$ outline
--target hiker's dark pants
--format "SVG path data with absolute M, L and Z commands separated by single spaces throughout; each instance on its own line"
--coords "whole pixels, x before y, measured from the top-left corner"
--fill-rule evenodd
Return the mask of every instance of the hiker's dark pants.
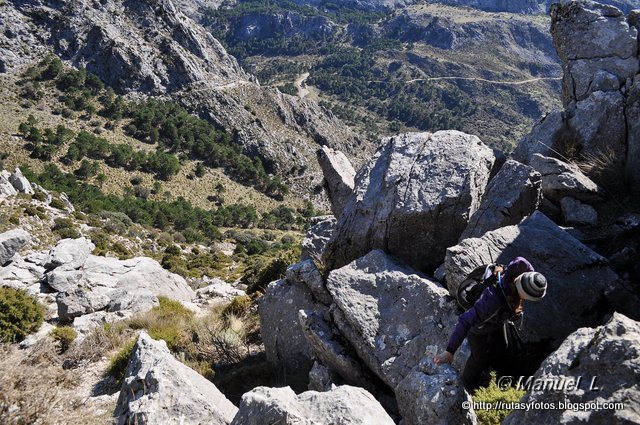
M 466 390 L 470 393 L 479 387 L 483 372 L 489 368 L 504 347 L 502 332 L 500 328 L 499 330 L 486 334 L 476 334 L 469 332 L 467 336 L 471 353 L 466 363 L 461 376 L 461 380 Z

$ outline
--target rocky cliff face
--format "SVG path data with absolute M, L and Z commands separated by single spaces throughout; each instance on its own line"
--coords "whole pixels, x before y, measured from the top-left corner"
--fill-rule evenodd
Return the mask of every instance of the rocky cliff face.
M 246 73 L 216 39 L 182 12 L 171 0 L 137 2 L 117 0 L 88 4 L 80 1 L 56 2 L 42 0 L 34 2 L 10 1 L 0 5 L 4 17 L 0 39 L 0 71 L 9 72 L 44 55 L 50 51 L 73 64 L 94 73 L 117 91 L 137 96 L 149 95 L 176 100 L 189 110 L 230 131 L 250 154 L 262 156 L 270 169 L 285 175 L 293 172 L 296 178 L 291 183 L 307 192 L 320 171 L 314 158 L 318 145 L 329 145 L 354 155 L 361 141 L 330 113 L 309 100 L 301 100 L 261 86 L 254 77 Z
M 626 16 L 617 8 L 587 1 L 563 1 L 551 8 L 552 24 L 551 29 L 555 46 L 561 59 L 564 73 L 562 98 L 565 109 L 562 113 L 554 112 L 545 117 L 523 141 L 516 150 L 516 158 L 529 163 L 535 153 L 591 163 L 601 163 L 600 171 L 614 174 L 618 184 L 625 179 L 631 188 L 638 187 L 640 158 L 640 132 L 637 124 L 640 120 L 640 83 L 638 49 L 638 28 L 637 13 L 633 12 Z

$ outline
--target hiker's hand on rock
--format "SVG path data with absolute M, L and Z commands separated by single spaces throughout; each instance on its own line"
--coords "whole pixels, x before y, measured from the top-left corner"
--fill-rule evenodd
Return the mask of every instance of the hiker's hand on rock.
M 448 363 L 446 364 L 450 364 L 453 360 L 453 354 L 447 351 L 445 351 L 438 355 L 433 358 L 434 363 L 438 365 Z

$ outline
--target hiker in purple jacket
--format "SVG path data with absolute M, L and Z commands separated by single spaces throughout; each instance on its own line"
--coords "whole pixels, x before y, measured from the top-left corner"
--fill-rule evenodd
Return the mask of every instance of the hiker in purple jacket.
M 491 366 L 492 361 L 505 347 L 502 329 L 504 323 L 515 315 L 522 313 L 524 300 L 537 301 L 545 296 L 547 283 L 543 275 L 535 272 L 531 264 L 525 259 L 521 257 L 516 257 L 508 265 L 497 285 L 487 287 L 472 307 L 460 315 L 456 326 L 449 340 L 446 350 L 433 359 L 436 364 L 451 363 L 455 352 L 467 337 L 471 352 L 460 379 L 469 393 L 479 386 L 483 372 Z M 497 267 L 495 273 L 502 272 L 501 268 Z

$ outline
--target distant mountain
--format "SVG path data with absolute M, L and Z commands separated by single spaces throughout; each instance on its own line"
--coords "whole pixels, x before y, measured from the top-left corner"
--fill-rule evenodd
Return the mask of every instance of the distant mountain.
M 272 84 L 287 92 L 297 92 L 322 102 L 360 133 L 373 140 L 404 129 L 430 131 L 453 128 L 477 135 L 493 146 L 508 151 L 542 113 L 559 104 L 561 68 L 552 45 L 548 17 L 506 13 L 500 14 L 439 4 L 413 5 L 391 11 L 369 10 L 327 3 L 316 7 L 295 5 L 289 2 L 265 2 L 261 0 L 244 0 L 237 4 L 205 12 L 203 22 L 234 56 L 264 84 Z
M 484 11 L 535 14 L 545 13 L 549 11 L 550 6 L 558 0 L 440 0 L 434 1 L 412 0 L 339 0 L 331 3 L 354 6 L 374 10 L 401 8 L 413 4 L 427 4 L 438 3 L 446 5 L 469 7 L 476 8 Z M 611 5 L 617 7 L 626 13 L 631 10 L 640 8 L 640 0 L 604 0 L 599 3 Z M 318 6 L 330 3 L 325 0 L 294 0 L 298 4 Z

